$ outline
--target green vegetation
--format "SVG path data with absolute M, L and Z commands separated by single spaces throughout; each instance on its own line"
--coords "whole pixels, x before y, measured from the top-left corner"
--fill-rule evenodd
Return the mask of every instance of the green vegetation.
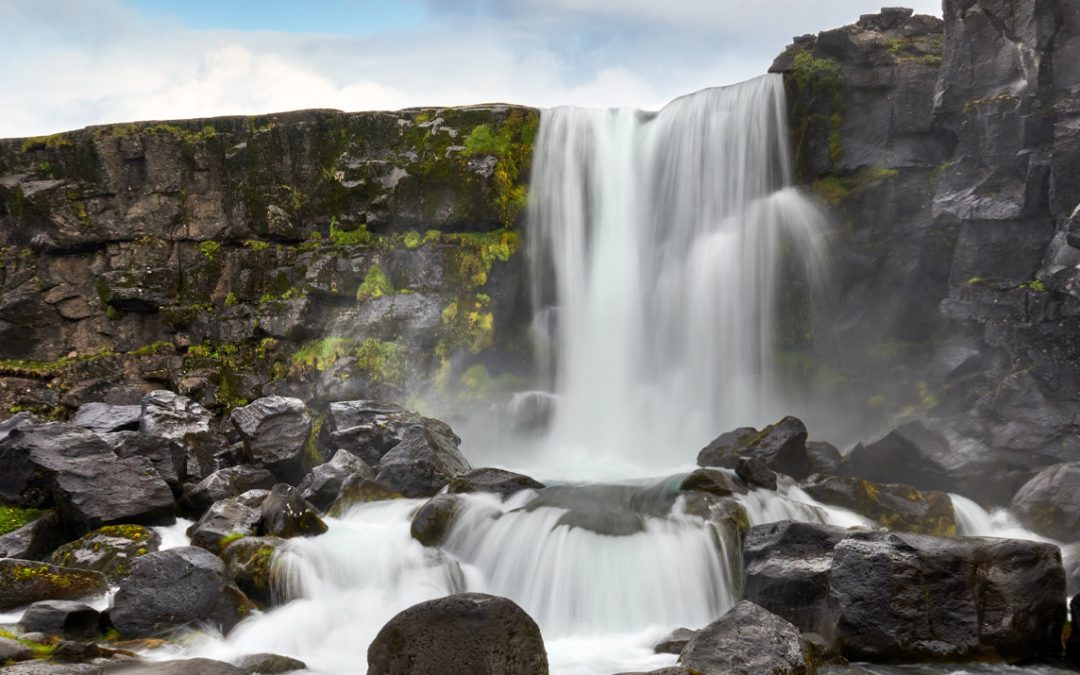
M 1047 293 L 1047 288 L 1044 282 L 1038 279 L 1034 279 L 1020 285 L 1020 288 L 1037 293 Z
M 401 386 L 405 383 L 408 373 L 408 362 L 406 348 L 397 342 L 369 338 L 362 341 L 354 352 L 358 370 L 366 375 L 374 383 L 389 383 Z
M 50 135 L 33 137 L 25 139 L 20 146 L 20 152 L 25 153 L 36 150 L 45 149 L 54 149 L 72 146 L 73 142 L 67 133 L 60 133 Z
M 248 248 L 253 251 L 261 251 L 266 250 L 270 248 L 270 243 L 265 241 L 250 239 L 244 242 L 244 245 Z
M 362 245 L 370 245 L 373 240 L 373 236 L 363 224 L 352 230 L 343 230 L 338 227 L 337 218 L 335 217 L 331 219 L 329 233 L 329 238 L 332 244 L 339 247 Z M 318 239 L 321 240 L 321 234 Z M 315 238 L 313 233 L 312 238 Z
M 935 35 L 924 35 L 911 38 L 903 38 L 893 39 L 889 41 L 888 51 L 897 63 L 915 63 L 930 66 L 941 65 L 944 40 L 943 35 L 937 34 Z
M 441 319 L 445 329 L 444 338 L 436 347 L 436 355 L 443 359 L 448 358 L 451 352 L 458 348 L 466 348 L 472 353 L 478 353 L 492 346 L 494 339 L 494 317 L 492 312 L 485 310 L 491 300 L 481 294 L 470 300 L 460 299 L 454 301 L 442 310 Z
M 837 167 L 843 156 L 841 130 L 846 107 L 844 75 L 840 63 L 833 59 L 817 57 L 810 51 L 801 51 L 794 59 L 793 80 L 803 95 L 795 98 L 794 117 L 797 121 L 795 130 L 796 142 L 796 165 L 802 168 L 804 148 L 813 122 L 827 120 L 830 131 L 829 154 L 832 165 Z M 831 112 L 827 113 L 811 111 L 821 107 L 821 100 Z
M 0 535 L 6 534 L 22 527 L 37 519 L 42 513 L 40 510 L 31 508 L 22 508 L 6 505 L 0 505 Z
M 418 248 L 424 241 L 419 233 L 415 231 L 408 231 L 403 237 L 403 243 L 406 248 L 410 250 Z
M 309 370 L 322 371 L 329 367 L 341 357 L 349 354 L 353 347 L 353 342 L 345 338 L 335 337 L 331 337 L 308 342 L 301 346 L 292 356 L 292 363 L 296 368 Z
M 220 242 L 209 240 L 200 243 L 199 248 L 205 258 L 210 261 L 213 261 L 221 246 Z
M 221 539 L 219 543 L 219 547 L 222 551 L 230 544 L 236 541 L 247 537 L 247 534 L 238 532 L 233 532 L 228 534 Z
M 158 341 L 143 346 L 131 351 L 130 354 L 139 356 L 154 355 L 160 354 L 172 351 L 174 347 L 173 343 L 166 341 Z
M 504 226 L 511 227 L 525 207 L 527 200 L 527 189 L 519 180 L 531 159 L 533 144 L 539 124 L 539 117 L 535 111 L 514 110 L 495 132 L 488 124 L 477 125 L 465 140 L 465 156 L 493 156 L 497 160 L 494 171 L 494 204 Z
M 357 291 L 357 300 L 362 301 L 373 298 L 377 298 L 386 295 L 393 295 L 395 290 L 392 284 L 383 271 L 380 265 L 376 263 L 370 267 L 363 281 L 360 285 Z
M 39 659 L 51 658 L 57 642 L 42 643 L 26 640 L 5 629 L 0 629 L 0 638 L 12 640 L 29 649 L 33 654 L 34 658 Z M 6 662 L 0 665 L 9 665 Z
M 1000 103 L 1007 103 L 1019 105 L 1020 99 L 1017 95 L 1005 93 L 997 95 L 966 101 L 963 107 L 963 112 L 966 113 L 979 108 Z
M 0 360 L 0 375 L 41 379 L 51 377 L 76 364 L 108 357 L 115 356 L 115 353 L 108 350 L 103 350 L 89 354 L 72 357 L 65 357 L 52 361 L 44 361 L 17 359 L 6 359 Z
M 835 206 L 879 183 L 884 180 L 895 177 L 900 174 L 897 170 L 880 167 L 865 167 L 854 173 L 845 175 L 832 174 L 817 180 L 812 185 L 816 193 L 829 203 Z
M 459 247 L 458 255 L 459 259 L 458 269 L 461 281 L 467 286 L 479 287 L 486 285 L 492 265 L 496 260 L 506 262 L 516 251 L 519 245 L 519 234 L 515 231 L 503 229 L 491 232 L 443 234 L 442 239 Z

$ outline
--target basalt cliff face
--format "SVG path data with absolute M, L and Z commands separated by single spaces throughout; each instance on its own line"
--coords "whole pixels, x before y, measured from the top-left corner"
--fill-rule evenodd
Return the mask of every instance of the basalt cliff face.
M 219 409 L 265 394 L 291 393 L 321 401 L 369 396 L 400 400 L 418 389 L 460 401 L 518 385 L 529 370 L 527 271 L 519 243 L 537 111 L 509 106 L 350 114 L 316 111 L 257 117 L 97 127 L 51 137 L 0 142 L 0 405 L 61 413 L 87 400 L 137 401 L 137 393 L 164 384 Z M 898 419 L 921 418 L 956 453 L 1000 458 L 1019 481 L 1041 465 L 1079 457 L 1080 343 L 1080 4 L 1066 0 L 946 0 L 943 20 L 890 8 L 847 27 L 797 39 L 772 67 L 786 77 L 799 178 L 836 214 L 832 245 L 837 295 L 831 309 L 832 353 L 787 355 L 804 386 L 833 396 L 868 432 Z
M 327 399 L 370 397 L 403 400 L 405 390 L 475 391 L 489 385 L 495 371 L 528 362 L 521 354 L 528 305 L 518 233 L 538 112 L 518 106 L 483 107 L 347 114 L 331 111 L 97 127 L 48 137 L 0 141 L 0 400 L 4 409 L 62 412 L 89 399 L 133 403 L 145 389 L 166 385 L 215 408 L 228 408 L 276 389 Z

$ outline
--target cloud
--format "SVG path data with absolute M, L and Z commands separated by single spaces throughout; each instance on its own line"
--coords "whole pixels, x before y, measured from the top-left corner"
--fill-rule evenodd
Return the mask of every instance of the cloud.
M 0 55 L 0 137 L 43 134 L 100 123 L 258 113 L 318 107 L 360 110 L 505 101 L 546 107 L 563 104 L 600 106 L 631 105 L 654 108 L 687 91 L 739 81 L 762 73 L 792 36 L 848 23 L 877 6 L 867 0 L 834 0 L 826 5 L 806 0 L 664 0 L 427 0 L 425 23 L 362 36 L 310 33 L 194 29 L 176 18 L 147 17 L 117 0 L 8 0 L 0 4 L 0 25 L 8 26 L 6 48 Z M 921 0 L 919 10 L 932 11 L 936 3 Z

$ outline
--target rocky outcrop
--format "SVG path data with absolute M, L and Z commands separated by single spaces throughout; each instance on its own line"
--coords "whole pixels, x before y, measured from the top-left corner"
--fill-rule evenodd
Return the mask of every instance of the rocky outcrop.
M 230 408 L 274 392 L 327 401 L 371 397 L 404 399 L 403 386 L 422 383 L 446 364 L 438 394 L 453 400 L 459 393 L 478 394 L 459 379 L 470 368 L 495 368 L 503 355 L 523 346 L 528 319 L 518 232 L 538 112 L 528 108 L 500 106 L 348 114 L 322 110 L 264 116 L 103 126 L 48 137 L 0 141 L 0 409 L 21 405 L 44 411 L 99 400 L 121 405 L 138 403 L 140 393 L 166 386 L 213 408 Z
M 840 381 L 849 393 L 849 409 L 862 411 L 863 433 L 898 417 L 938 416 L 962 443 L 978 447 L 992 466 L 956 467 L 968 495 L 999 506 L 1041 466 L 1080 458 L 1076 421 L 1080 305 L 1075 278 L 1080 253 L 1071 234 L 1080 197 L 1074 178 L 1080 163 L 1080 117 L 1073 60 L 1080 42 L 1080 14 L 1071 3 L 1050 1 L 946 0 L 942 20 L 897 9 L 862 17 L 857 24 L 797 39 L 772 66 L 786 77 L 800 180 L 814 190 L 836 217 L 833 269 L 840 295 L 831 320 L 838 340 L 833 353 L 814 359 L 818 382 L 830 387 Z M 945 487 L 894 475 L 884 482 L 905 481 L 925 490 Z
M 722 434 L 700 451 L 697 460 L 698 466 L 711 467 L 735 468 L 739 459 L 745 457 L 757 459 L 767 468 L 800 479 L 805 478 L 810 473 L 810 464 L 806 446 L 808 433 L 802 420 L 790 416 L 760 431 L 752 428 L 741 428 Z
M 951 499 L 947 493 L 929 491 L 923 492 L 904 484 L 879 484 L 847 476 L 836 476 L 816 474 L 802 484 L 803 490 L 817 501 L 851 510 L 893 531 L 949 536 L 957 534 L 957 522 Z
M 787 521 L 751 528 L 744 550 L 745 597 L 795 624 L 802 631 L 818 634 L 847 658 L 879 662 L 958 661 L 970 660 L 1014 662 L 1056 657 L 1061 651 L 1061 633 L 1065 618 L 1065 578 L 1058 547 L 1026 541 L 984 538 L 946 537 L 853 530 Z
M 1036 532 L 1063 542 L 1073 542 L 1080 539 L 1080 489 L 1080 463 L 1067 463 L 1047 468 L 1022 487 L 1013 499 L 1011 509 L 1022 523 Z
M 807 649 L 803 646 L 798 629 L 789 622 L 753 603 L 743 600 L 716 621 L 705 627 L 690 640 L 681 652 L 679 663 L 694 672 L 709 674 L 731 673 L 736 674 L 773 673 L 777 675 L 812 675 L 816 671 Z
M 455 675 L 461 674 L 546 675 L 548 671 L 547 657 L 540 631 L 535 622 L 519 607 L 508 599 L 477 593 L 463 593 L 414 605 L 395 616 L 380 631 L 368 649 L 368 672 L 372 675 Z
M 304 499 L 321 509 L 326 510 L 338 495 L 345 481 L 352 476 L 359 476 L 365 479 L 374 479 L 376 473 L 367 463 L 346 450 L 341 449 L 326 463 L 314 467 L 298 486 Z

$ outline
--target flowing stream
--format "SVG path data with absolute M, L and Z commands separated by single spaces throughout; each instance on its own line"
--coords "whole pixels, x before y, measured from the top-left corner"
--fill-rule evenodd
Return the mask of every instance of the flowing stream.
M 425 548 L 409 536 L 410 517 L 422 501 L 403 500 L 362 505 L 329 522 L 330 532 L 314 539 L 292 539 L 277 561 L 288 603 L 244 622 L 225 639 L 207 635 L 185 652 L 225 659 L 266 651 L 302 658 L 315 673 L 363 673 L 369 644 L 386 620 L 416 602 L 466 590 L 499 594 L 517 601 L 542 627 L 553 674 L 597 675 L 673 665 L 676 656 L 653 653 L 652 645 L 677 626 L 704 627 L 740 598 L 741 555 L 736 527 L 717 508 L 677 493 L 677 486 L 701 447 L 718 433 L 739 426 L 762 426 L 798 409 L 777 369 L 777 348 L 816 335 L 814 316 L 828 298 L 822 215 L 792 184 L 783 84 L 780 76 L 767 76 L 733 87 L 709 90 L 676 100 L 661 111 L 556 109 L 544 111 L 536 147 L 530 196 L 528 247 L 534 282 L 535 327 L 544 390 L 524 393 L 512 403 L 550 418 L 550 430 L 538 443 L 501 454 L 475 447 L 462 448 L 476 466 L 498 464 L 545 479 L 549 489 L 522 492 L 504 501 L 489 495 L 467 495 L 441 548 Z M 777 491 L 756 490 L 738 498 L 752 525 L 786 518 L 850 526 L 870 524 L 852 512 L 821 506 L 785 478 Z M 987 534 L 1009 528 L 960 496 L 955 498 L 964 533 Z

